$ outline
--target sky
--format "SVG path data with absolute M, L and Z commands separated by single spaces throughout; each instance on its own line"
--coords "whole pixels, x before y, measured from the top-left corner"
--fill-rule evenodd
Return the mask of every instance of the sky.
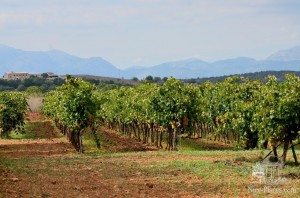
M 95 57 L 101 57 L 121 69 L 133 66 L 151 66 L 166 62 L 192 58 L 196 58 L 210 62 L 223 59 L 239 57 L 250 57 L 260 60 L 265 58 L 278 50 L 285 49 L 300 45 L 300 0 L 294 0 L 46 0 L 0 0 L 0 43 L 13 47 L 25 50 L 38 51 L 47 51 L 53 49 L 57 49 L 82 58 Z

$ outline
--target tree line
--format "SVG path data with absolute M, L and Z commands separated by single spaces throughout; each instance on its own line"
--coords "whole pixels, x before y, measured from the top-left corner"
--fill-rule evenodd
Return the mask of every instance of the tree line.
M 183 79 L 184 82 L 190 83 L 201 84 L 207 81 L 214 82 L 221 82 L 225 80 L 226 78 L 234 76 L 238 76 L 242 78 L 247 78 L 253 80 L 258 80 L 265 81 L 267 77 L 267 76 L 272 75 L 276 76 L 277 80 L 281 82 L 285 80 L 285 74 L 289 73 L 293 73 L 297 75 L 298 76 L 300 76 L 300 71 L 262 71 L 258 72 L 249 73 L 230 75 L 226 76 L 212 77 L 194 78 L 188 79 Z
M 42 92 L 46 92 L 52 90 L 53 90 L 58 86 L 62 85 L 64 83 L 64 79 L 60 78 L 50 79 L 48 79 L 45 77 L 30 76 L 29 78 L 21 80 L 19 79 L 14 80 L 10 80 L 0 79 L 0 91 L 25 91 L 29 88 L 31 87 L 35 87 L 39 89 Z
M 32 75 L 30 78 L 22 80 L 18 79 L 14 80 L 10 80 L 0 79 L 0 91 L 24 91 L 44 93 L 53 90 L 57 87 L 62 85 L 64 83 L 64 79 L 62 78 L 48 79 L 46 73 L 40 75 L 40 77 Z M 282 82 L 285 79 L 284 76 L 287 73 L 294 73 L 298 76 L 300 76 L 300 72 L 282 71 L 262 71 L 264 72 L 246 73 L 247 74 L 233 75 L 234 76 L 238 76 L 242 78 L 246 78 L 254 80 L 260 80 L 264 81 L 268 75 L 273 75 L 277 77 L 278 81 Z M 78 76 L 78 78 L 82 78 L 84 80 L 96 85 L 98 89 L 103 90 L 113 89 L 118 87 L 125 86 L 133 86 L 129 84 L 119 83 L 112 80 L 101 80 L 96 78 L 86 77 L 83 74 L 82 77 Z M 201 84 L 207 81 L 214 82 L 221 82 L 228 78 L 233 76 L 219 76 L 221 77 L 198 78 L 182 79 L 183 82 L 188 83 L 197 84 Z M 140 80 L 136 77 L 132 77 L 131 81 L 139 83 L 146 81 L 152 83 L 156 83 L 162 85 L 168 80 L 167 76 L 162 78 L 149 75 Z
M 49 79 L 45 76 L 42 73 L 41 77 L 35 76 L 33 76 L 33 75 L 26 79 L 21 80 L 21 79 L 12 80 L 0 79 L 0 91 L 16 91 L 23 92 L 23 91 L 27 92 L 31 94 L 43 94 L 55 89 L 59 86 L 60 86 L 65 82 L 65 78 L 60 78 Z M 128 85 L 124 85 L 116 83 L 112 80 L 104 81 L 98 79 L 94 79 L 90 78 L 89 79 L 82 77 L 84 80 L 93 84 L 98 87 L 98 89 L 102 90 L 113 89 L 122 86 L 130 86 Z

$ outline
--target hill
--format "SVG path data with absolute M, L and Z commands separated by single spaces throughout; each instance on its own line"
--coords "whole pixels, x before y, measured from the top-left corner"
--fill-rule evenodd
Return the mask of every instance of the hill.
M 292 48 L 284 50 L 281 50 L 273 54 L 267 58 L 267 60 L 280 61 L 299 61 L 300 59 L 300 46 L 297 46 Z
M 289 49 L 276 52 L 264 60 L 257 60 L 247 57 L 240 57 L 231 59 L 227 59 L 213 62 L 206 62 L 195 58 L 183 60 L 167 62 L 149 67 L 134 67 L 122 70 L 113 65 L 100 57 L 84 58 L 80 58 L 58 50 L 43 51 L 26 51 L 9 47 L 4 45 L 0 45 L 0 74 L 8 71 L 36 73 L 53 72 L 60 75 L 71 74 L 73 75 L 80 74 L 130 79 L 134 77 L 142 79 L 150 75 L 160 77 L 162 78 L 171 76 L 182 79 L 213 77 L 228 75 L 250 73 L 264 71 L 300 71 L 300 46 Z
M 288 73 L 294 73 L 298 76 L 300 76 L 300 71 L 264 71 L 260 72 L 257 72 L 240 74 L 230 75 L 216 77 L 202 78 L 197 78 L 185 79 L 182 81 L 189 83 L 195 83 L 199 84 L 204 82 L 206 81 L 217 82 L 221 82 L 225 80 L 226 78 L 234 76 L 240 76 L 238 77 L 248 78 L 252 80 L 262 80 L 262 81 L 266 80 L 266 77 L 270 75 L 273 75 L 277 77 L 278 81 L 284 81 L 284 75 Z
M 210 63 L 197 59 L 190 59 L 178 61 L 169 62 L 151 67 L 135 69 L 126 69 L 124 78 L 129 78 L 133 76 L 140 78 L 144 78 L 149 75 L 163 77 L 174 76 L 174 77 L 183 79 L 196 78 L 214 77 L 228 75 L 240 74 L 257 72 L 264 71 L 300 71 L 300 60 L 281 61 L 271 60 L 263 60 L 261 61 L 250 58 L 244 57 L 238 57 L 240 58 L 222 60 Z
M 41 52 L 37 51 L 26 51 L 13 48 L 4 45 L 0 45 L 0 74 L 9 71 L 13 71 L 35 73 L 42 73 L 50 71 L 56 73 L 60 75 L 69 74 L 92 74 L 102 76 L 118 77 L 119 70 L 109 62 L 99 57 L 85 58 L 81 58 L 67 54 L 67 53 L 57 50 L 53 50 Z

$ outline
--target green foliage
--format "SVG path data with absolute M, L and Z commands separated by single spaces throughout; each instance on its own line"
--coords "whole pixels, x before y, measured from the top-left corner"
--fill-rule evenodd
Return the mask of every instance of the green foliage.
M 0 91 L 15 91 L 13 90 L 20 91 L 24 91 L 28 88 L 32 86 L 40 87 L 46 91 L 52 90 L 55 89 L 56 86 L 59 86 L 63 84 L 64 82 L 65 81 L 61 78 L 50 79 L 33 76 L 30 77 L 30 78 L 22 80 L 8 80 L 0 79 Z
M 99 84 L 97 87 L 98 90 L 105 91 L 118 88 L 119 86 L 115 84 L 100 83 Z
M 162 147 L 161 139 L 167 137 L 168 149 L 175 149 L 178 141 L 178 135 L 182 132 L 188 132 L 188 137 L 197 130 L 210 139 L 230 141 L 235 145 L 249 149 L 258 147 L 260 142 L 270 139 L 283 142 L 292 142 L 299 136 L 300 126 L 300 82 L 299 77 L 287 74 L 285 82 L 278 82 L 274 76 L 269 76 L 266 83 L 233 77 L 228 78 L 223 82 L 212 83 L 206 82 L 198 86 L 185 84 L 171 77 L 162 85 L 146 82 L 134 87 L 108 87 L 100 84 L 97 90 L 91 84 L 78 79 L 72 79 L 68 78 L 65 84 L 46 96 L 44 106 L 44 113 L 52 117 L 63 129 L 67 128 L 72 133 L 79 133 L 83 129 L 89 126 L 96 127 L 100 125 L 117 130 L 122 134 L 127 135 L 145 143 L 149 141 L 158 147 Z
M 27 90 L 25 90 L 28 95 L 35 96 L 39 96 L 44 94 L 45 93 L 45 89 L 42 87 L 35 86 L 31 86 L 27 88 L 25 89 Z
M 151 75 L 148 76 L 144 79 L 149 82 L 153 82 L 154 79 L 153 78 Z
M 295 140 L 299 136 L 300 126 L 300 78 L 291 74 L 286 76 L 286 80 L 282 83 L 277 83 L 277 78 L 274 76 L 270 76 L 267 83 L 262 87 L 261 96 L 261 102 L 255 114 L 256 120 L 256 127 L 261 131 L 260 136 L 262 138 L 270 138 L 274 139 L 278 141 L 289 140 Z
M 48 78 L 48 74 L 47 73 L 43 73 L 40 75 L 44 78 Z
M 133 76 L 132 81 L 134 81 L 138 82 L 140 80 L 136 77 L 134 77 Z
M 233 76 L 238 76 L 242 78 L 242 79 L 246 79 L 257 80 L 265 82 L 268 76 L 272 75 L 277 77 L 277 78 L 279 82 L 283 82 L 285 79 L 284 75 L 285 76 L 287 74 L 293 73 L 297 75 L 298 76 L 300 76 L 300 72 L 298 71 L 260 71 L 262 72 L 247 73 L 235 75 Z M 214 82 L 222 82 L 227 78 L 232 77 L 232 75 L 228 76 L 211 77 L 205 78 L 200 78 L 184 79 L 183 81 L 187 83 L 194 83 L 201 84 L 207 81 Z
M 24 123 L 25 116 L 28 109 L 28 107 L 26 99 L 24 95 L 25 94 L 20 93 L 10 92 L 9 93 L 5 92 L 0 92 L 0 121 L 1 137 L 3 137 L 7 138 L 12 130 L 21 131 L 22 131 Z
M 96 88 L 95 86 L 87 82 L 80 79 L 75 78 L 67 77 L 65 84 L 59 87 L 55 90 L 48 93 L 44 100 L 44 104 L 42 110 L 44 114 L 53 118 L 58 126 L 62 131 L 68 135 L 69 139 L 73 144 L 78 151 L 83 152 L 82 147 L 81 133 L 82 133 L 84 129 L 90 126 L 93 126 L 94 120 L 96 113 L 96 101 L 93 97 L 93 92 Z
M 195 113 L 195 108 L 197 107 L 196 100 L 196 89 L 191 86 L 184 86 L 182 82 L 172 77 L 166 81 L 164 85 L 160 87 L 158 93 L 152 97 L 151 103 L 156 119 L 160 125 L 167 125 L 171 124 L 177 120 L 185 118 L 193 119 Z

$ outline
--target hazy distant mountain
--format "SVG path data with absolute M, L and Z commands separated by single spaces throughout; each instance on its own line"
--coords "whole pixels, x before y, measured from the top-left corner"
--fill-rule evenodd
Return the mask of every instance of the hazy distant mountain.
M 112 77 L 123 77 L 129 79 L 136 77 L 142 79 L 149 75 L 153 76 L 164 77 L 173 76 L 180 79 L 211 77 L 265 71 L 279 71 L 283 70 L 288 71 L 300 71 L 300 46 L 289 49 L 276 52 L 265 60 L 257 60 L 250 58 L 244 57 L 222 60 L 210 63 L 197 59 L 191 59 L 168 62 L 150 67 L 135 67 L 123 70 L 120 70 L 110 63 L 99 57 L 93 58 L 81 58 L 73 56 L 61 51 L 55 50 L 40 52 L 25 51 L 8 47 L 4 45 L 0 45 L 0 75 L 8 71 L 37 73 L 52 72 L 62 75 L 67 74 L 82 74 Z
M 179 76 L 182 78 L 189 78 L 192 76 L 194 76 L 195 72 L 199 73 L 198 68 L 201 68 L 201 72 L 205 72 L 205 73 L 209 72 L 209 63 L 196 59 L 189 59 L 185 60 L 169 62 L 154 66 L 145 68 L 144 67 L 136 68 L 130 68 L 123 71 L 121 75 L 125 77 L 126 78 L 138 77 L 139 78 L 144 78 L 149 75 L 156 76 L 164 77 L 167 76 L 173 76 L 178 78 Z
M 7 71 L 22 72 L 38 73 L 49 72 L 53 72 L 61 75 L 66 74 L 90 74 L 102 76 L 118 77 L 118 69 L 110 63 L 99 57 L 93 58 L 81 58 L 73 56 L 61 51 L 57 50 L 53 50 L 42 52 L 25 51 L 17 49 L 12 48 L 4 45 L 0 45 L 0 75 Z
M 267 58 L 267 60 L 280 61 L 291 61 L 300 60 L 300 46 L 298 46 L 285 50 L 281 50 L 273 54 Z
M 211 63 L 206 62 L 196 59 L 191 59 L 173 62 L 169 62 L 155 66 L 146 68 L 134 69 L 129 69 L 125 70 L 122 74 L 125 78 L 131 78 L 134 76 L 140 78 L 144 78 L 149 75 L 163 77 L 173 76 L 177 78 L 185 79 L 192 78 L 214 77 L 219 76 L 257 72 L 262 71 L 278 71 L 282 70 L 289 71 L 300 71 L 300 61 L 281 61 L 265 60 L 259 61 L 251 58 L 243 57 L 239 57 L 239 58 L 223 60 Z

